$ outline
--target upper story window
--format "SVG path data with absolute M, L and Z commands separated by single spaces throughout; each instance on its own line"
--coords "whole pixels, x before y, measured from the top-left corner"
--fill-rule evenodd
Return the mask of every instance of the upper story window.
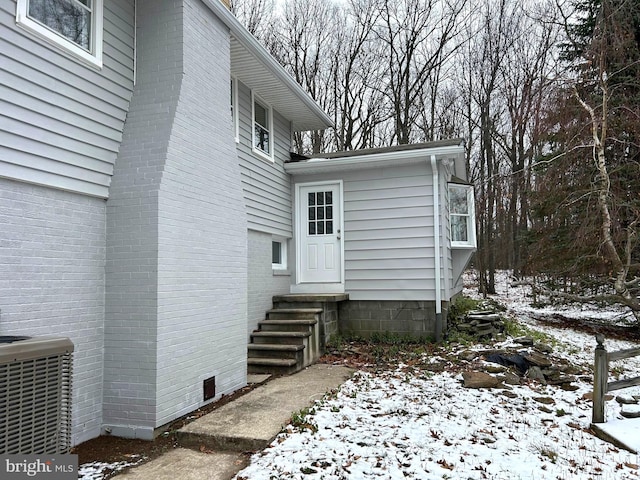
M 270 107 L 260 100 L 255 96 L 253 96 L 253 148 L 254 152 L 265 155 L 271 160 L 273 160 L 273 148 L 272 133 L 273 129 L 272 125 L 273 121 L 272 111 Z
M 449 209 L 451 233 L 451 243 L 452 247 L 459 247 L 476 248 L 475 219 L 475 214 L 473 188 L 471 185 L 454 184 L 449 184 L 448 188 L 449 198 Z
M 239 125 L 238 114 L 239 116 L 238 107 L 238 86 L 236 78 L 231 78 L 230 84 L 231 88 L 230 93 L 230 100 L 231 112 L 232 126 L 236 142 L 239 142 Z
M 17 0 L 16 23 L 79 58 L 97 67 L 102 67 L 103 0 Z

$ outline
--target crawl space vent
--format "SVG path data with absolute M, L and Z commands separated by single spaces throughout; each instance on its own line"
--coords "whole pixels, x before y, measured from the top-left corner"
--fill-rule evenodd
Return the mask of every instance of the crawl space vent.
M 204 396 L 204 401 L 214 398 L 216 394 L 215 395 L 216 386 L 215 381 L 215 377 L 211 377 L 211 378 L 204 380 L 203 384 Z

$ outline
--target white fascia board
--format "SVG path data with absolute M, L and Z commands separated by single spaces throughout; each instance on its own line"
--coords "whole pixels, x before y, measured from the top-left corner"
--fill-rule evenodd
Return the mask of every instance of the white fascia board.
M 202 0 L 205 5 L 229 28 L 232 35 L 253 55 L 269 69 L 296 97 L 299 100 L 328 127 L 334 127 L 332 119 L 323 111 L 315 101 L 284 69 L 266 50 L 258 41 L 237 19 L 223 4 L 220 0 Z
M 431 155 L 435 155 L 439 160 L 458 154 L 464 153 L 464 148 L 458 145 L 433 148 L 406 150 L 380 153 L 376 153 L 361 155 L 351 155 L 342 157 L 322 158 L 313 158 L 306 161 L 287 163 L 284 166 L 286 172 L 292 174 L 297 174 L 353 170 L 371 167 L 381 167 L 403 165 L 424 162 L 429 159 Z

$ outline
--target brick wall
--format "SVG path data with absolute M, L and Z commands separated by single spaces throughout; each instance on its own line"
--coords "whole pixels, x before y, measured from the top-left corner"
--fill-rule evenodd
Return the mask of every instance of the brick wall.
M 105 426 L 118 435 L 151 438 L 154 429 L 204 404 L 202 380 L 215 376 L 217 397 L 246 385 L 247 233 L 240 175 L 229 109 L 229 33 L 200 1 L 185 1 L 183 7 L 168 0 L 141 0 L 138 4 L 138 76 L 108 203 L 105 395 Z
M 101 422 L 102 378 L 102 338 L 104 307 L 105 218 L 105 204 L 103 200 L 38 186 L 0 179 L 0 335 L 56 336 L 69 337 L 75 345 L 74 365 L 73 443 L 77 444 L 98 434 Z
M 246 385 L 247 357 L 247 228 L 240 170 L 230 112 L 230 46 L 228 29 L 198 0 L 184 2 L 184 74 L 160 189 L 159 228 L 158 393 L 157 424 L 160 425 L 203 405 L 203 379 L 216 376 L 216 397 L 230 393 Z
M 104 425 L 117 435 L 150 437 L 155 426 L 157 359 L 157 325 L 158 229 L 159 189 L 172 122 L 182 77 L 181 64 L 181 48 L 182 40 L 180 14 L 178 7 L 169 8 L 162 2 L 146 0 L 138 2 L 137 20 L 137 80 L 125 126 L 119 155 L 115 165 L 107 208 L 107 244 L 106 281 Z
M 272 235 L 265 233 L 250 230 L 248 242 L 248 264 L 249 268 L 248 283 L 248 335 L 257 328 L 258 322 L 265 319 L 266 311 L 274 307 L 272 300 L 274 295 L 287 294 L 290 290 L 290 275 L 279 272 L 274 272 L 271 261 L 272 257 Z M 288 268 L 293 268 L 290 264 Z

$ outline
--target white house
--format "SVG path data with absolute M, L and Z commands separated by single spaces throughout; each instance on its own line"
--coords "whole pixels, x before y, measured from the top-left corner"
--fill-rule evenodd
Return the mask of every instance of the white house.
M 442 309 L 461 290 L 460 275 L 475 246 L 472 197 L 465 179 L 462 142 L 457 141 L 335 154 L 292 162 L 289 155 L 291 132 L 331 128 L 331 120 L 218 0 L 65 0 L 9 0 L 0 6 L 0 335 L 69 337 L 74 345 L 73 444 L 105 433 L 150 439 L 159 427 L 247 384 L 247 342 L 257 343 L 253 335 L 278 295 L 284 304 L 323 305 L 335 315 L 318 314 L 323 342 L 336 331 L 367 334 L 378 329 L 438 338 L 444 330 Z

